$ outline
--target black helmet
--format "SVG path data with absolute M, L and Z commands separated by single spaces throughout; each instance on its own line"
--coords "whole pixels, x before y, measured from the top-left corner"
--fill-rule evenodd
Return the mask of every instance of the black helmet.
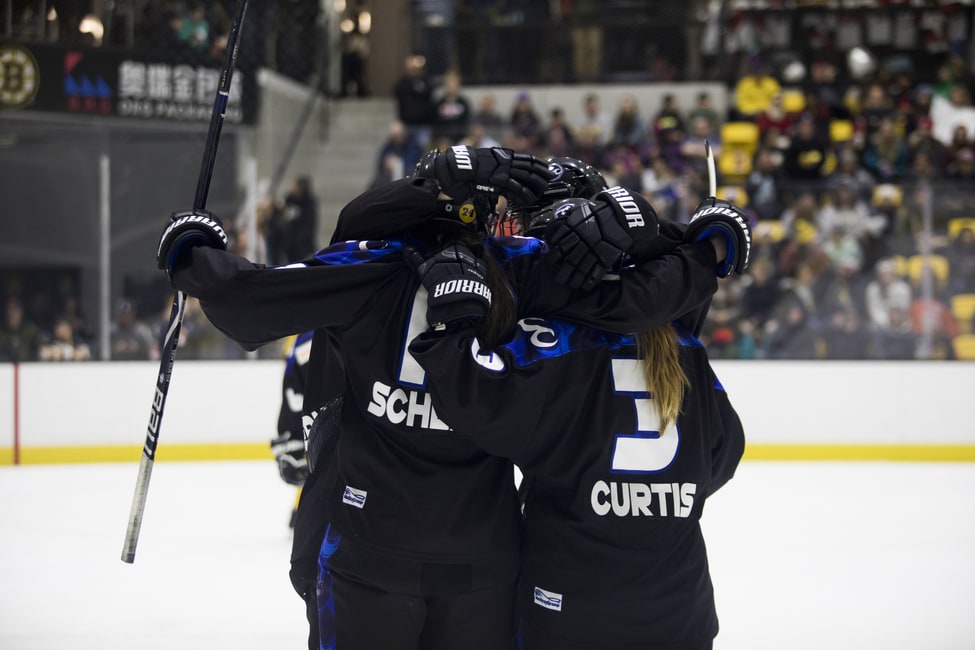
M 549 170 L 553 175 L 546 190 L 533 203 L 526 205 L 510 201 L 507 211 L 500 221 L 502 234 L 512 234 L 525 233 L 532 218 L 540 211 L 555 202 L 569 198 L 583 198 L 588 199 L 608 187 L 606 180 L 595 167 L 579 159 L 568 157 L 552 157 L 547 160 Z
M 460 228 L 465 231 L 481 235 L 489 233 L 494 226 L 497 216 L 498 193 L 475 190 L 470 196 L 437 201 L 438 214 L 431 218 L 441 224 L 451 224 Z M 417 162 L 412 178 L 428 178 L 435 179 L 434 166 L 436 157 L 443 154 L 438 150 L 434 149 L 429 151 Z

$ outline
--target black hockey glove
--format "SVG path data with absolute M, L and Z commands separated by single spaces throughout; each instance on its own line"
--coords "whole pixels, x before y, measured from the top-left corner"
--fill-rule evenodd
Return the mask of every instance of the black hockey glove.
M 271 451 L 278 465 L 278 470 L 282 480 L 291 485 L 299 486 L 303 485 L 308 475 L 308 466 L 306 458 L 305 446 L 302 436 L 286 431 L 271 440 Z
M 751 235 L 747 219 L 738 209 L 729 202 L 711 197 L 701 202 L 692 216 L 684 235 L 684 241 L 702 241 L 717 233 L 724 236 L 728 245 L 728 254 L 724 261 L 719 263 L 716 273 L 718 277 L 724 278 L 734 273 L 741 274 L 747 269 L 750 255 Z
M 444 193 L 456 201 L 468 199 L 476 192 L 498 194 L 511 200 L 526 204 L 533 203 L 547 188 L 552 175 L 546 162 L 528 154 L 517 153 L 510 149 L 498 147 L 477 149 L 464 145 L 455 145 L 443 152 L 432 151 L 425 155 L 417 165 L 416 176 L 436 179 Z
M 627 255 L 632 255 L 635 249 L 648 250 L 660 231 L 657 215 L 646 199 L 638 193 L 617 186 L 597 193 L 592 200 L 570 199 L 553 205 L 550 217 L 547 208 L 537 219 L 550 219 L 544 237 L 550 247 L 548 261 L 557 266 L 556 280 L 574 289 L 588 290 L 595 286 L 608 271 L 618 270 Z
M 461 326 L 477 320 L 486 314 L 491 304 L 491 292 L 487 284 L 487 269 L 485 263 L 463 244 L 452 242 L 425 260 L 414 251 L 413 260 L 423 285 L 427 290 L 427 318 L 429 326 L 435 330 L 444 330 L 454 326 Z
M 186 211 L 170 214 L 169 222 L 161 235 L 156 257 L 158 268 L 171 274 L 179 255 L 189 247 L 208 246 L 226 250 L 228 238 L 220 220 L 216 215 L 206 211 Z

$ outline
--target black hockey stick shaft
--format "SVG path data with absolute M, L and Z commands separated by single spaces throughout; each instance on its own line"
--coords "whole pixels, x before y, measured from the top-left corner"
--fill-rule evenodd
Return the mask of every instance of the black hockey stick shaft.
M 175 295 L 168 326 L 164 336 L 149 422 L 131 507 L 121 560 L 130 564 L 134 562 L 155 454 L 173 367 L 185 307 L 186 295 L 178 290 Z M 249 0 L 238 0 L 227 41 L 227 48 L 214 103 L 193 205 L 195 211 L 205 209 L 214 167 L 218 145 L 228 101 L 233 74 L 237 58 L 240 34 Z

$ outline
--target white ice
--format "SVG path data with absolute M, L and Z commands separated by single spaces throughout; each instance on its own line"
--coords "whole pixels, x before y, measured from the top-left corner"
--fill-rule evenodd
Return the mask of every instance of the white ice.
M 135 562 L 129 566 L 120 558 L 138 465 L 133 464 L 0 467 L 0 648 L 4 650 L 81 650 L 180 649 L 233 650 L 305 648 L 304 606 L 287 581 L 290 535 L 286 523 L 296 492 L 279 479 L 273 462 L 163 463 L 155 464 Z M 975 464 L 743 462 L 736 477 L 707 503 L 704 521 L 721 624 L 715 650 L 918 650 L 970 650 L 975 647 Z

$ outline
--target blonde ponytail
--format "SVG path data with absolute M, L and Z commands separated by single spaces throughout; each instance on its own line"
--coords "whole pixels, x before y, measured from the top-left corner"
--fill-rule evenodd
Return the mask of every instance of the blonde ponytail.
M 671 326 L 667 325 L 637 335 L 637 352 L 643 363 L 643 373 L 647 387 L 654 400 L 660 420 L 660 432 L 663 433 L 671 423 L 675 422 L 680 411 L 685 388 L 690 385 L 688 379 L 679 361 L 677 332 Z

